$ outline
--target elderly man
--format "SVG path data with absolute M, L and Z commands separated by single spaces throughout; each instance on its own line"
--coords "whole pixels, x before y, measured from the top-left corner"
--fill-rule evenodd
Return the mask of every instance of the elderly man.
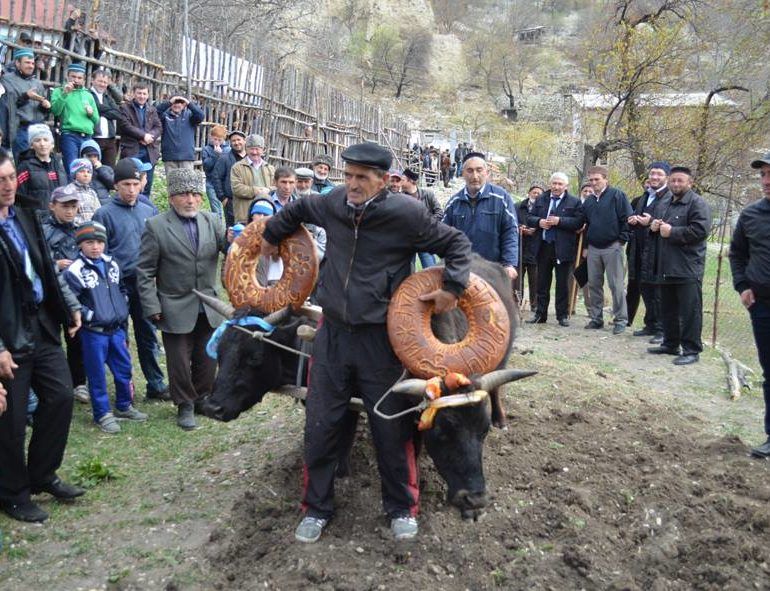
M 655 354 L 668 354 L 678 356 L 672 361 L 676 365 L 687 365 L 697 362 L 702 348 L 702 282 L 705 269 L 706 243 L 711 226 L 711 213 L 707 202 L 692 190 L 692 173 L 686 166 L 674 166 L 671 170 L 668 182 L 671 196 L 663 199 L 654 209 L 654 218 L 650 225 L 651 232 L 656 234 L 658 263 L 656 280 L 660 285 L 663 322 L 663 341 L 660 346 L 649 348 L 648 352 Z
M 307 513 L 294 534 L 300 542 L 316 542 L 334 511 L 333 497 L 335 468 L 343 433 L 348 426 L 348 402 L 355 393 L 361 396 L 366 406 L 382 482 L 383 505 L 396 540 L 416 537 L 418 497 L 411 418 L 384 420 L 372 412 L 375 404 L 402 373 L 402 368 L 389 343 L 385 322 L 390 296 L 411 271 L 412 260 L 416 251 L 436 252 L 445 259 L 442 288 L 419 297 L 424 301 L 432 301 L 436 314 L 452 308 L 469 279 L 470 244 L 461 232 L 436 222 L 416 199 L 388 191 L 388 172 L 393 158 L 388 150 L 371 142 L 348 147 L 341 155 L 345 163 L 345 186 L 336 188 L 326 195 L 305 197 L 287 205 L 267 222 L 262 241 L 264 255 L 277 255 L 279 242 L 294 232 L 303 221 L 325 226 L 328 238 L 326 257 L 317 286 L 317 298 L 324 311 L 324 320 L 316 338 L 306 411 L 305 438 L 305 486 L 303 506 Z M 390 396 L 383 403 L 382 411 L 392 415 L 404 408 L 404 401 Z
M 765 443 L 751 450 L 752 456 L 760 458 L 770 458 L 770 231 L 770 151 L 751 163 L 752 168 L 759 171 L 761 188 L 764 198 L 757 201 L 744 208 L 740 215 L 734 232 L 729 254 L 734 287 L 740 295 L 741 302 L 750 315 L 760 363 L 764 376 L 763 388 L 765 408 L 764 419 L 764 428 L 767 438 Z
M 72 385 L 67 363 L 59 338 L 61 326 L 69 325 L 68 332 L 72 337 L 80 326 L 80 306 L 70 293 L 60 285 L 36 214 L 31 210 L 15 207 L 16 171 L 8 154 L 4 152 L 0 154 L 0 307 L 4 311 L 0 316 L 0 379 L 7 392 L 8 411 L 0 417 L 0 509 L 16 520 L 42 523 L 49 515 L 31 500 L 30 494 L 46 492 L 63 501 L 83 495 L 84 490 L 62 482 L 55 472 L 61 465 L 68 437 L 73 402 Z M 25 438 L 28 398 L 33 386 L 40 402 L 34 417 L 33 429 L 25 459 Z
M 247 223 L 249 219 L 249 205 L 256 197 L 269 197 L 272 187 L 275 168 L 264 160 L 265 148 L 265 142 L 263 137 L 253 133 L 247 137 L 245 143 L 246 157 L 234 164 L 230 173 L 230 177 L 232 189 L 234 218 L 236 222 Z
M 12 149 L 14 157 L 17 161 L 20 154 L 30 148 L 27 135 L 27 130 L 30 125 L 44 123 L 51 107 L 50 103 L 46 98 L 46 89 L 41 81 L 35 74 L 35 55 L 31 49 L 22 48 L 14 50 L 13 55 L 15 68 L 5 73 L 0 80 L 5 92 L 0 100 L 3 146 Z
M 336 186 L 328 178 L 334 162 L 332 158 L 324 154 L 320 154 L 313 160 L 312 167 L 314 175 L 313 189 L 314 191 L 323 195 L 327 193 Z
M 462 163 L 462 175 L 467 186 L 451 198 L 445 209 L 443 221 L 446 224 L 459 229 L 469 237 L 474 251 L 484 258 L 502 264 L 512 281 L 516 279 L 518 260 L 518 227 L 515 204 L 509 194 L 502 188 L 489 182 L 489 171 L 484 155 L 478 152 L 469 152 Z
M 195 135 L 197 127 L 204 120 L 204 112 L 197 103 L 193 102 L 182 96 L 174 96 L 167 100 L 155 105 L 163 127 L 161 146 L 161 155 L 167 171 L 173 168 L 185 168 L 192 169 L 195 159 Z
M 121 136 L 120 147 L 120 158 L 134 157 L 139 158 L 142 162 L 152 165 L 147 174 L 147 181 L 143 193 L 149 197 L 151 193 L 154 174 L 154 167 L 159 157 L 159 149 L 158 145 L 162 132 L 162 125 L 156 108 L 149 103 L 149 88 L 146 83 L 135 83 L 132 89 L 133 99 L 121 104 L 121 116 L 118 122 L 118 132 Z
M 591 319 L 585 329 L 601 329 L 604 325 L 603 317 L 604 283 L 605 273 L 612 295 L 613 306 L 612 310 L 614 326 L 613 334 L 618 335 L 625 331 L 628 319 L 624 280 L 625 280 L 624 247 L 631 237 L 627 221 L 632 212 L 629 201 L 624 193 L 608 184 L 608 169 L 602 166 L 595 166 L 588 169 L 588 180 L 593 190 L 594 194 L 586 198 L 583 205 L 587 224 L 585 240 L 587 244 L 588 282 L 590 293 L 589 311 Z
M 146 223 L 137 270 L 139 290 L 144 315 L 152 320 L 161 330 L 167 359 L 171 397 L 178 408 L 177 425 L 184 430 L 195 429 L 194 403 L 211 393 L 216 369 L 216 362 L 208 356 L 205 349 L 215 327 L 223 320 L 217 313 L 201 304 L 192 290 L 198 290 L 216 298 L 217 265 L 220 252 L 225 252 L 227 244 L 224 225 L 219 217 L 212 213 L 199 211 L 205 191 L 205 178 L 200 171 L 184 169 L 171 169 L 167 175 L 170 210 L 151 219 Z
M 584 224 L 584 216 L 581 201 L 566 190 L 570 180 L 564 172 L 552 173 L 549 183 L 551 188 L 539 197 L 532 211 L 528 214 L 527 222 L 530 228 L 535 228 L 533 251 L 538 261 L 538 276 L 537 309 L 530 323 L 545 323 L 547 319 L 552 275 L 556 276 L 555 310 L 559 325 L 565 327 L 569 326 L 569 276 L 577 254 L 577 233 Z
M 300 196 L 307 196 L 313 194 L 318 194 L 312 188 L 314 180 L 314 174 L 312 170 L 304 167 L 295 169 L 296 181 L 296 193 Z

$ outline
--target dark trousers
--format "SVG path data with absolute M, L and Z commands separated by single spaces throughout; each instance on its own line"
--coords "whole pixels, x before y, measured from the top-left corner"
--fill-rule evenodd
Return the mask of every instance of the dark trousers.
M 132 321 L 138 356 L 142 372 L 146 380 L 148 393 L 157 393 L 165 390 L 164 376 L 157 359 L 159 352 L 159 348 L 154 324 L 145 317 L 142 309 L 138 291 L 136 275 L 123 276 L 123 281 L 128 293 L 129 311 Z
M 664 340 L 661 346 L 676 349 L 681 345 L 683 355 L 699 354 L 703 349 L 701 337 L 702 329 L 702 286 L 700 281 L 693 281 L 688 283 L 664 284 L 660 285 Z
M 73 385 L 75 387 L 86 384 L 86 376 L 83 359 L 82 346 L 79 331 L 74 337 L 70 337 L 65 329 L 64 334 L 66 345 L 66 353 L 67 361 Z
M 639 304 L 641 300 L 641 285 L 639 280 L 629 278 L 626 290 L 626 301 L 628 313 L 628 324 L 629 326 L 633 325 L 636 313 L 638 310 Z
M 521 285 L 522 300 L 523 298 L 523 287 L 525 279 L 527 280 L 527 284 L 530 304 L 530 310 L 537 310 L 538 273 L 538 265 L 535 263 L 524 263 L 521 268 L 521 276 L 517 278 L 517 287 Z
M 663 334 L 663 327 L 660 286 L 645 282 L 641 282 L 640 287 L 641 296 L 645 305 L 644 326 L 652 332 L 659 334 Z
M 114 138 L 93 138 L 99 146 L 101 151 L 101 163 L 114 168 L 117 161 L 118 151 L 118 143 L 117 139 L 113 137 Z
M 757 300 L 749 309 L 760 364 L 762 368 L 764 377 L 763 388 L 765 406 L 764 425 L 765 433 L 770 437 L 770 303 Z
M 305 469 L 305 487 L 302 506 L 310 516 L 329 518 L 334 514 L 334 478 L 340 452 L 346 446 L 346 437 L 350 432 L 349 401 L 352 396 L 361 396 L 367 412 L 381 480 L 381 489 L 384 511 L 390 517 L 417 513 L 419 494 L 413 439 L 414 424 L 412 415 L 393 420 L 383 420 L 372 413 L 373 406 L 401 375 L 402 367 L 390 346 L 385 325 L 368 325 L 350 328 L 332 324 L 326 319 L 322 324 L 314 342 L 314 356 L 311 362 L 310 381 L 306 404 L 306 419 L 304 445 Z M 392 414 L 406 408 L 410 402 L 401 397 L 390 395 L 379 407 L 384 413 Z
M 31 320 L 35 337 L 35 351 L 22 358 L 15 358 L 18 368 L 13 370 L 14 379 L 2 381 L 8 393 L 7 399 L 8 407 L 6 412 L 0 416 L 0 501 L 17 504 L 28 502 L 30 498 L 30 487 L 37 487 L 48 483 L 56 478 L 56 472 L 61 464 L 68 437 L 73 405 L 72 384 L 63 349 L 42 331 L 38 319 L 35 315 Z M 30 389 L 34 389 L 39 401 L 37 409 L 33 416 L 32 435 L 30 439 L 25 463 L 25 441 L 27 414 L 27 406 Z
M 169 392 L 174 404 L 192 403 L 203 398 L 211 393 L 216 373 L 216 362 L 207 355 L 205 348 L 213 332 L 205 313 L 200 313 L 193 331 L 185 334 L 162 333 L 163 342 L 166 352 L 167 365 L 169 377 Z
M 569 310 L 568 306 L 569 296 L 569 279 L 572 262 L 564 262 L 558 263 L 555 252 L 555 244 L 544 241 L 541 245 L 538 254 L 538 260 L 537 279 L 538 283 L 537 294 L 537 313 L 542 319 L 547 319 L 552 277 L 555 271 L 556 280 L 555 299 L 555 306 L 557 319 L 567 319 Z

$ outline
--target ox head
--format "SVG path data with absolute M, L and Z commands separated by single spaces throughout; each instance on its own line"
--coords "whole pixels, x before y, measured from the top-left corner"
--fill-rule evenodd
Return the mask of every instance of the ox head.
M 471 401 L 461 406 L 443 408 L 436 414 L 432 427 L 422 432 L 427 451 L 440 475 L 447 484 L 447 500 L 460 509 L 463 519 L 477 519 L 488 502 L 483 467 L 483 445 L 491 424 L 490 406 L 486 395 L 481 403 Z M 473 378 L 468 391 L 492 392 L 504 384 L 530 376 L 537 372 L 514 370 L 499 370 Z M 427 381 L 419 379 L 409 379 L 395 386 L 393 392 L 415 396 L 424 396 Z

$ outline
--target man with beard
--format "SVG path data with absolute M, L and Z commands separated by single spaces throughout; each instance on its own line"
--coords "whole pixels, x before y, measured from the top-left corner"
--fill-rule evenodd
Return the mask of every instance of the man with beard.
M 332 167 L 334 163 L 331 157 L 322 153 L 321 155 L 316 156 L 312 164 L 314 175 L 314 181 L 312 187 L 314 191 L 323 195 L 329 192 L 335 185 L 328 178 Z
M 702 282 L 705 269 L 706 243 L 711 226 L 711 215 L 709 206 L 703 198 L 692 190 L 692 174 L 689 168 L 682 166 L 672 167 L 668 182 L 671 196 L 663 199 L 656 207 L 650 229 L 656 236 L 658 250 L 657 257 L 656 282 L 660 284 L 664 341 L 658 346 L 647 349 L 649 353 L 675 355 L 674 365 L 687 365 L 697 362 L 703 347 L 701 338 L 702 326 Z
M 533 312 L 537 309 L 537 254 L 532 248 L 537 245 L 534 236 L 538 229 L 528 227 L 526 221 L 532 213 L 537 199 L 543 192 L 543 188 L 539 185 L 533 185 L 528 189 L 527 197 L 518 204 L 518 219 L 524 222 L 519 225 L 521 244 L 521 275 L 516 281 L 520 282 L 522 297 L 525 276 L 528 280 L 528 293 L 530 308 Z
M 228 140 L 230 145 L 230 151 L 219 158 L 213 169 L 212 178 L 216 195 L 220 199 L 225 215 L 226 224 L 229 228 L 234 225 L 233 194 L 231 180 L 231 170 L 234 165 L 246 156 L 246 151 L 245 144 L 246 136 L 243 132 L 236 130 L 232 130 L 228 136 Z
M 304 167 L 295 169 L 296 181 L 296 193 L 300 196 L 306 196 L 315 194 L 319 194 L 313 190 L 314 174 L 312 170 Z

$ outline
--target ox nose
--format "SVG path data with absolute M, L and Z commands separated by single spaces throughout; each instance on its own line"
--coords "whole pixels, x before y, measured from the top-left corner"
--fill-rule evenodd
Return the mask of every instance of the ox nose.
M 476 520 L 481 514 L 483 509 L 488 503 L 488 499 L 485 492 L 472 492 L 465 490 L 459 490 L 452 500 L 452 503 L 459 508 L 464 519 L 472 519 Z
M 201 401 L 197 409 L 199 413 L 209 418 L 220 421 L 224 421 L 223 410 L 221 406 L 207 397 Z

